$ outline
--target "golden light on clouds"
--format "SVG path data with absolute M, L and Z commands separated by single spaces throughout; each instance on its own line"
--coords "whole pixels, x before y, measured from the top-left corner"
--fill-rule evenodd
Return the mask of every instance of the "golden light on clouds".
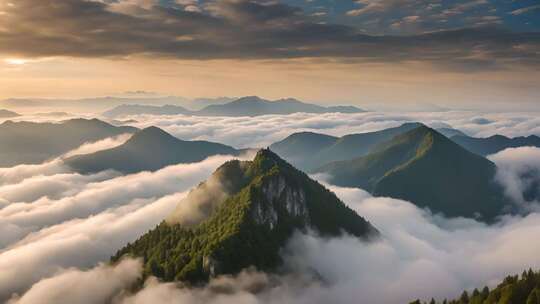
M 29 60 L 18 58 L 6 58 L 8 59 L 4 59 L 4 62 L 10 65 L 23 65 L 27 63 L 28 61 Z
M 308 101 L 328 103 L 346 103 L 381 107 L 387 104 L 427 103 L 464 107 L 480 103 L 508 103 L 508 100 L 533 103 L 540 97 L 537 88 L 540 71 L 505 70 L 471 73 L 450 72 L 443 69 L 438 69 L 428 64 L 416 62 L 379 64 L 334 60 L 308 59 L 282 60 L 162 60 L 139 57 L 124 60 L 68 58 L 50 58 L 46 60 L 33 60 L 30 65 L 26 59 L 10 58 L 11 62 L 0 66 L 0 98 L 21 97 L 42 97 L 73 98 L 112 95 L 127 91 L 145 90 L 162 94 L 189 97 L 241 96 L 256 95 L 271 99 L 294 97 Z

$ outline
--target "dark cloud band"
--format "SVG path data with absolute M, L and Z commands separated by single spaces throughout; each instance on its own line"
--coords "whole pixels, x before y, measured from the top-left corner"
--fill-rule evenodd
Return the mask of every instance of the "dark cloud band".
M 29 57 L 66 56 L 79 57 L 124 57 L 134 55 L 148 55 L 181 59 L 271 59 L 317 57 L 333 57 L 376 62 L 427 61 L 468 70 L 491 69 L 511 64 L 539 65 L 540 33 L 516 33 L 497 28 L 471 28 L 443 31 L 407 36 L 372 36 L 364 34 L 355 27 L 346 25 L 318 23 L 299 8 L 279 3 L 250 0 L 217 0 L 206 4 L 202 11 L 187 11 L 181 8 L 152 5 L 152 1 L 137 1 L 124 0 L 111 3 L 77 0 L 56 1 L 52 0 L 35 1 L 22 0 L 0 8 L 4 12 L 0 24 L 0 53 Z

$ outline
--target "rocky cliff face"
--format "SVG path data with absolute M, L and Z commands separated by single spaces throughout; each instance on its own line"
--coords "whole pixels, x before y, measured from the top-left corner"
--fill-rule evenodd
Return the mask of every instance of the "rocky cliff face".
M 251 214 L 254 221 L 259 225 L 267 226 L 271 231 L 278 225 L 280 210 L 285 211 L 285 216 L 299 218 L 305 226 L 309 226 L 309 214 L 307 204 L 305 191 L 301 189 L 296 189 L 287 185 L 285 178 L 282 175 L 274 178 L 269 179 L 261 188 L 264 196 L 264 200 L 257 200 L 252 202 Z
M 309 229 L 326 236 L 338 235 L 345 232 L 366 240 L 379 234 L 374 227 L 353 211 L 347 207 L 331 192 L 302 172 L 297 170 L 269 150 L 261 150 L 252 162 L 232 161 L 222 165 L 210 179 L 200 185 L 188 196 L 193 199 L 181 202 L 173 217 L 164 222 L 132 244 L 128 244 L 113 257 L 113 261 L 126 254 L 143 257 L 145 264 L 145 274 L 157 276 L 167 281 L 178 280 L 192 282 L 203 282 L 214 276 L 221 274 L 235 274 L 247 267 L 254 266 L 263 271 L 272 271 L 282 263 L 280 251 L 295 230 L 305 231 Z M 186 214 L 179 216 L 178 211 L 191 209 L 181 204 L 192 204 L 198 208 L 211 206 L 208 213 L 194 221 L 186 220 Z M 204 193 L 219 190 L 220 195 Z

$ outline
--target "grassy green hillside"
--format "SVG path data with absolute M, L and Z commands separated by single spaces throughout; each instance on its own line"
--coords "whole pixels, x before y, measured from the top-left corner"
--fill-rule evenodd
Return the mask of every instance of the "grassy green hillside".
M 335 161 L 347 160 L 366 155 L 375 147 L 381 143 L 391 139 L 395 136 L 407 132 L 421 125 L 418 123 L 406 123 L 401 126 L 374 132 L 363 133 L 346 135 L 340 138 L 317 133 L 305 132 L 297 133 L 293 134 L 281 141 L 271 145 L 270 149 L 275 152 L 294 165 L 303 170 L 312 170 L 321 166 L 321 165 Z
M 331 163 L 314 171 L 329 174 L 331 183 L 342 186 L 363 188 L 377 196 L 386 196 L 408 200 L 421 207 L 426 207 L 436 212 L 441 212 L 448 216 L 460 216 L 475 217 L 480 216 L 486 220 L 490 220 L 497 216 L 503 207 L 505 202 L 502 191 L 493 181 L 496 170 L 495 164 L 462 148 L 434 130 L 423 126 L 398 136 L 387 142 L 379 145 L 374 152 L 364 157 L 351 160 Z

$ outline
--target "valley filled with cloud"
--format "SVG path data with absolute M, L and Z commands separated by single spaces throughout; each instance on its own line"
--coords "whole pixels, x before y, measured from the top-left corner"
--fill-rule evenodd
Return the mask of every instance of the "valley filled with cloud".
M 330 304 L 540 304 L 540 53 L 540 0 L 0 0 L 0 303 L 13 304 Z
M 295 233 L 281 252 L 284 262 L 281 272 L 271 274 L 249 269 L 235 276 L 217 276 L 205 287 L 190 287 L 149 278 L 140 290 L 134 291 L 130 287 L 142 277 L 143 267 L 140 260 L 127 258 L 116 264 L 109 264 L 109 259 L 120 248 L 156 226 L 168 216 L 195 186 L 206 179 L 223 163 L 234 158 L 249 160 L 255 155 L 250 150 L 238 156 L 213 156 L 199 162 L 167 166 L 154 172 L 123 174 L 111 170 L 85 175 L 75 172 L 63 163 L 64 158 L 78 154 L 90 153 L 119 146 L 130 138 L 128 134 L 91 142 L 41 164 L 24 164 L 0 169 L 0 298 L 11 303 L 229 303 L 328 303 L 406 303 L 415 299 L 456 298 L 462 291 L 496 284 L 507 275 L 540 267 L 540 244 L 534 241 L 540 232 L 540 215 L 537 201 L 528 199 L 524 194 L 539 191 L 540 149 L 532 147 L 510 148 L 488 157 L 497 165 L 496 181 L 521 212 L 501 216 L 491 225 L 469 218 L 452 218 L 420 208 L 407 201 L 373 196 L 364 190 L 324 184 L 351 208 L 375 226 L 381 233 L 380 240 L 368 243 L 351 236 L 322 237 L 313 232 Z M 253 117 L 217 117 L 138 115 L 126 117 L 134 127 L 157 126 L 184 140 L 208 140 L 228 144 L 236 148 L 260 148 L 280 140 L 295 132 L 309 131 L 341 136 L 346 134 L 374 131 L 397 126 L 405 122 L 418 121 L 434 128 L 456 128 L 471 136 L 484 137 L 499 134 L 513 137 L 540 134 L 540 119 L 529 113 L 449 112 L 326 114 L 269 115 Z M 325 183 L 325 175 L 312 175 L 321 182 Z

